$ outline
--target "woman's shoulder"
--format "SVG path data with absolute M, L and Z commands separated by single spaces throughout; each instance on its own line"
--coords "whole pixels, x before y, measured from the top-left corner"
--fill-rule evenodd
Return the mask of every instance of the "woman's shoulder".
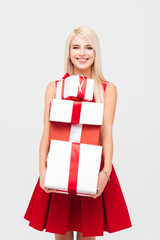
M 58 82 L 62 80 L 61 78 L 60 80 L 56 80 L 52 81 L 47 84 L 47 89 L 52 89 L 52 90 L 56 87 Z
M 116 103 L 117 99 L 117 89 L 116 85 L 112 82 L 108 81 L 104 81 L 103 80 L 102 85 L 104 89 L 104 100 L 105 104 L 109 104 Z
M 53 90 L 54 89 L 56 84 L 55 81 L 52 81 L 48 83 L 46 89 L 49 90 Z
M 56 93 L 56 81 L 52 81 L 48 83 L 46 87 L 46 91 L 45 94 L 46 96 L 55 97 Z
M 105 92 L 111 92 L 109 93 L 113 94 L 117 92 L 117 88 L 115 84 L 112 82 L 106 80 L 102 82 L 102 83 Z M 106 90 L 107 88 L 107 91 L 105 91 Z

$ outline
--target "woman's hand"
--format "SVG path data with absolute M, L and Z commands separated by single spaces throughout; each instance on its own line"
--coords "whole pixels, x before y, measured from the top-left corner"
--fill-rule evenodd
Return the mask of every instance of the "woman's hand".
M 101 195 L 107 183 L 109 178 L 108 179 L 108 175 L 107 177 L 106 174 L 102 171 L 99 172 L 98 180 L 97 189 L 97 193 L 95 195 L 91 195 L 91 197 L 95 198 L 94 199 Z
M 55 189 L 49 189 L 44 186 L 45 180 L 46 168 L 41 172 L 40 177 L 40 186 L 46 193 L 57 192 L 57 190 Z

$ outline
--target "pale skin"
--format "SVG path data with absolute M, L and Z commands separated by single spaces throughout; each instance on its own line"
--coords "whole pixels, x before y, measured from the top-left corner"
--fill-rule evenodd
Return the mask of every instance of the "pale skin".
M 117 99 L 117 90 L 116 86 L 112 83 L 108 83 L 106 89 L 104 99 L 104 111 L 103 115 L 102 136 L 102 141 L 104 161 L 104 165 L 103 169 L 109 173 L 110 176 L 112 168 L 113 144 L 112 130 L 115 114 Z M 74 66 L 74 74 L 85 75 L 86 77 L 91 78 L 91 65 L 93 64 L 95 57 L 95 51 L 87 40 L 79 36 L 75 36 L 71 42 L 70 53 L 69 57 L 72 62 Z M 45 176 L 46 168 L 46 160 L 49 149 L 50 142 L 48 141 L 49 137 L 49 133 L 50 123 L 48 120 L 49 109 L 49 105 L 51 100 L 56 97 L 56 87 L 55 82 L 50 82 L 46 89 L 45 96 L 44 123 L 42 138 L 41 138 L 39 150 L 39 167 L 40 181 L 40 185 L 46 193 L 56 192 L 56 189 L 47 189 L 44 185 Z M 96 195 L 91 195 L 95 199 L 101 195 L 108 181 L 108 178 L 103 171 L 100 171 L 98 179 L 97 191 Z M 65 235 L 55 234 L 55 240 L 73 240 L 73 231 L 68 231 Z M 79 240 L 83 239 L 90 240 L 95 240 L 96 236 L 88 237 L 83 237 L 82 233 L 77 232 L 76 239 Z

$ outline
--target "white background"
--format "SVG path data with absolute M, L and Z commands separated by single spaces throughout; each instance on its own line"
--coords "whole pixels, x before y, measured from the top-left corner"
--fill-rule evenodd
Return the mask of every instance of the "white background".
M 83 25 L 91 27 L 99 36 L 102 54 L 103 71 L 105 78 L 117 86 L 118 95 L 117 106 L 113 130 L 114 148 L 113 163 L 125 197 L 132 221 L 133 227 L 122 231 L 110 234 L 105 233 L 104 237 L 97 237 L 97 239 L 120 240 L 141 240 L 160 239 L 159 228 L 160 201 L 159 192 L 160 156 L 159 152 L 160 120 L 159 106 L 160 76 L 160 19 L 159 15 L 160 5 L 158 0 L 120 0 L 102 0 L 96 1 L 72 0 L 36 0 L 0 0 L 0 109 L 1 113 L 0 136 L 0 153 L 1 157 L 0 178 L 1 187 L 0 200 L 0 239 L 6 240 L 13 239 L 19 240 L 24 239 L 40 240 L 45 239 L 54 239 L 54 234 L 38 231 L 28 226 L 28 222 L 23 218 L 38 177 L 39 147 L 43 127 L 44 97 L 46 87 L 50 81 L 58 80 L 63 76 L 64 48 L 67 36 L 76 27 Z

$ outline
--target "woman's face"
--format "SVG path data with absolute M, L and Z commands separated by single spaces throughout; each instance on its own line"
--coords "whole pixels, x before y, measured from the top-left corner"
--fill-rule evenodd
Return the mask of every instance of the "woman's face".
M 89 70 L 95 59 L 95 52 L 91 45 L 90 44 L 87 40 L 81 37 L 76 35 L 73 39 L 71 43 L 70 50 L 70 59 L 73 64 L 75 69 L 82 70 Z

